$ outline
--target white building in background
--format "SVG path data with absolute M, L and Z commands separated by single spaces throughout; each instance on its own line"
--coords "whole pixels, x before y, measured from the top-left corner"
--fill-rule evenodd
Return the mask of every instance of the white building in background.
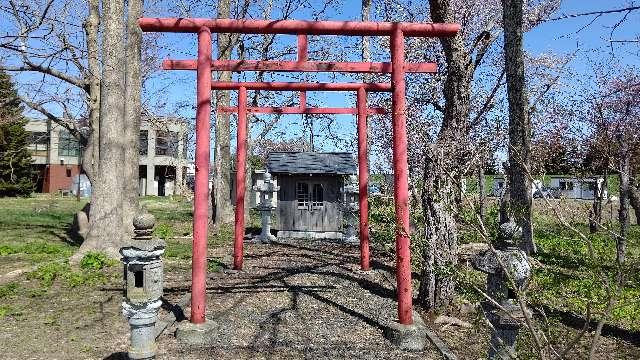
M 543 191 L 554 190 L 561 198 L 574 199 L 593 200 L 596 195 L 596 191 L 600 191 L 604 183 L 604 179 L 600 177 L 577 178 L 571 175 L 551 175 L 549 178 L 549 184 L 545 186 L 541 180 L 535 180 L 532 184 L 532 194 L 535 194 L 537 190 Z M 503 175 L 499 175 L 494 177 L 491 195 L 498 196 L 504 191 L 505 180 Z M 604 198 L 608 197 L 607 189 L 604 189 Z M 546 196 L 553 197 L 551 195 Z
M 593 200 L 597 194 L 596 192 L 601 190 L 604 183 L 604 178 L 598 177 L 582 178 L 578 178 L 568 175 L 552 175 L 550 178 L 550 183 L 549 187 L 559 190 L 563 198 Z M 608 197 L 607 189 L 605 187 L 604 192 L 604 198 Z

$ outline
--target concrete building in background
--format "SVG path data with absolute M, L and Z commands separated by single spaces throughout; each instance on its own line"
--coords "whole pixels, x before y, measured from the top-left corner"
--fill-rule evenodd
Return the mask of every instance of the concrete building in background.
M 142 122 L 139 137 L 140 150 L 139 169 L 139 195 L 167 196 L 183 194 L 187 189 L 185 182 L 189 163 L 187 159 L 188 125 L 184 120 L 173 118 L 153 118 Z M 80 162 L 81 150 L 78 142 L 66 129 L 48 120 L 33 120 L 28 122 L 26 128 L 30 133 L 30 143 L 29 148 L 32 152 L 33 163 L 38 173 L 37 192 L 50 193 L 72 190 L 73 180 L 80 172 Z
M 36 187 L 36 192 L 53 193 L 62 190 L 69 190 L 72 184 L 72 179 L 80 173 L 80 163 L 79 159 L 80 151 L 80 147 L 78 141 L 64 128 L 50 121 L 38 121 L 32 120 L 27 123 L 25 127 L 30 134 L 29 144 L 28 148 L 32 152 L 33 166 L 37 172 Z
M 151 120 L 142 122 L 140 133 L 139 186 L 140 195 L 166 196 L 183 194 L 187 190 L 186 183 L 187 168 L 189 163 L 187 159 L 187 148 L 188 142 L 187 135 L 188 126 L 184 120 L 172 118 L 155 118 Z

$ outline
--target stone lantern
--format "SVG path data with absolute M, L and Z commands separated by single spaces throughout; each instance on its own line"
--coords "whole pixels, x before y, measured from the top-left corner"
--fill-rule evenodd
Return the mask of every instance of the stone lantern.
M 165 242 L 159 239 L 154 239 L 152 235 L 155 219 L 152 214 L 142 213 L 134 217 L 133 221 L 135 236 L 120 249 L 124 266 L 124 281 L 125 285 L 123 306 L 123 314 L 128 320 L 131 330 L 128 354 L 130 359 L 155 359 L 157 348 L 155 341 L 155 325 L 158 314 L 158 310 L 162 304 L 161 297 L 163 293 L 163 265 L 161 257 L 165 250 Z
M 500 224 L 498 238 L 494 245 L 494 250 L 490 249 L 474 258 L 473 263 L 474 268 L 487 274 L 487 295 L 501 306 L 499 307 L 487 300 L 482 302 L 482 307 L 487 318 L 493 326 L 495 330 L 492 335 L 488 359 L 512 359 L 515 354 L 515 344 L 519 329 L 525 318 L 525 314 L 518 303 L 516 293 L 527 286 L 531 273 L 531 268 L 528 262 L 526 253 L 517 247 L 517 241 L 522 235 L 522 229 L 512 221 Z
M 359 243 L 357 230 L 358 226 L 359 196 L 359 191 L 357 178 L 354 176 L 350 176 L 348 181 L 342 189 L 343 194 L 344 214 L 344 241 L 348 243 L 355 244 Z
M 261 214 L 261 234 L 257 237 L 261 242 L 268 243 L 276 240 L 276 237 L 271 234 L 271 214 L 275 207 L 273 204 L 274 195 L 280 188 L 272 180 L 271 174 L 267 171 L 264 175 L 264 180 L 256 184 L 253 189 L 258 192 L 260 200 L 259 201 L 256 208 Z

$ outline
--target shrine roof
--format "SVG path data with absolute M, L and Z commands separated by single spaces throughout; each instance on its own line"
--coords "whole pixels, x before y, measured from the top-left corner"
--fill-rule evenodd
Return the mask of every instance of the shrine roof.
M 357 164 L 351 153 L 343 152 L 271 152 L 267 158 L 267 168 L 271 174 L 319 174 L 342 175 L 352 175 L 357 174 Z

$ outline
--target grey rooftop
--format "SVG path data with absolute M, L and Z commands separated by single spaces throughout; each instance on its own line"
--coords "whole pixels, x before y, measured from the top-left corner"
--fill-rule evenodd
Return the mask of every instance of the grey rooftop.
M 329 152 L 325 153 L 317 152 L 273 152 L 268 155 L 267 162 L 267 168 L 271 174 L 322 174 L 345 175 L 357 174 L 357 165 L 351 153 L 341 152 Z

